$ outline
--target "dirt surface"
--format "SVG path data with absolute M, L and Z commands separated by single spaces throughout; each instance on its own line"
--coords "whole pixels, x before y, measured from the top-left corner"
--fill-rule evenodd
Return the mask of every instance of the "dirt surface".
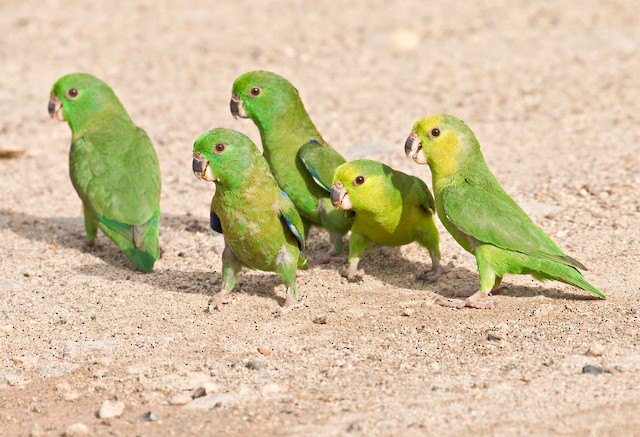
M 3 0 L 0 4 L 0 148 L 26 148 L 25 156 L 0 162 L 0 435 L 112 434 L 121 435 L 247 434 L 318 435 L 351 434 L 640 434 L 640 218 L 640 10 L 636 1 L 480 2 L 271 2 L 104 2 Z M 373 157 L 429 181 L 429 170 L 403 158 L 403 143 L 415 120 L 429 113 L 448 112 L 467 120 L 481 142 L 490 166 L 507 190 L 564 249 L 590 267 L 586 277 L 610 296 L 606 301 L 594 300 L 582 291 L 557 283 L 541 284 L 528 277 L 508 277 L 494 311 L 456 310 L 436 306 L 435 299 L 477 287 L 475 263 L 442 229 L 442 253 L 456 268 L 436 284 L 423 284 L 412 277 L 429 267 L 427 251 L 415 245 L 371 250 L 360 265 L 368 272 L 362 284 L 348 284 L 339 274 L 340 264 L 316 265 L 298 275 L 309 306 L 277 319 L 272 316 L 285 295 L 275 276 L 251 271 L 243 278 L 233 300 L 221 313 L 204 313 L 209 296 L 219 285 L 222 238 L 208 229 L 208 207 L 214 186 L 195 180 L 190 169 L 192 141 L 209 128 L 224 126 L 241 130 L 260 142 L 252 122 L 232 119 L 228 107 L 231 84 L 237 75 L 257 67 L 272 70 L 292 79 L 324 138 L 348 157 Z M 68 178 L 69 128 L 48 118 L 46 108 L 50 87 L 60 75 L 77 71 L 91 72 L 110 83 L 136 122 L 148 131 L 158 151 L 163 172 L 162 235 L 166 251 L 152 274 L 135 273 L 104 235 L 93 252 L 85 252 L 79 201 Z M 311 233 L 309 258 L 317 258 L 330 248 L 326 232 Z M 192 394 L 201 387 L 206 395 L 180 407 Z

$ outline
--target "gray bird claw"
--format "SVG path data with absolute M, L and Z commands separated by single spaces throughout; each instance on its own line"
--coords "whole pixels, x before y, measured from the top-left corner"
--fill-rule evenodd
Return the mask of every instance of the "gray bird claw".
M 364 270 L 360 269 L 355 272 L 350 272 L 348 269 L 342 272 L 341 271 L 341 276 L 345 277 L 350 283 L 358 283 L 363 281 L 364 279 Z
M 295 309 L 306 305 L 304 296 L 299 299 L 300 300 L 295 301 L 292 299 L 286 299 L 284 305 L 274 312 L 273 311 L 273 316 L 277 318 L 282 316 L 290 312 Z
M 207 308 L 207 312 L 211 313 L 216 310 L 221 311 L 222 309 L 222 305 L 229 302 L 229 298 L 228 294 L 219 293 L 209 300 Z
M 433 268 L 415 276 L 416 279 L 421 281 L 424 283 L 430 283 L 434 282 L 442 276 L 452 270 L 453 266 L 453 263 L 450 263 L 444 266 L 440 266 Z
M 91 240 L 86 240 L 83 246 L 83 251 L 86 252 L 92 252 L 95 248 L 96 247 L 95 243 L 95 239 Z

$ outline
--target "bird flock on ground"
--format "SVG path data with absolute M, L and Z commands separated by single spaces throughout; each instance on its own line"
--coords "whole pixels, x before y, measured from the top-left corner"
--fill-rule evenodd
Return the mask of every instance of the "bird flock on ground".
M 201 135 L 194 143 L 192 169 L 196 178 L 216 184 L 210 210 L 210 227 L 224 236 L 221 287 L 209 301 L 208 310 L 220 310 L 234 288 L 241 271 L 244 267 L 277 273 L 286 287 L 286 300 L 275 314 L 280 315 L 304 304 L 304 294 L 296 288 L 296 270 L 307 267 L 305 245 L 311 226 L 327 229 L 332 245 L 331 252 L 314 261 L 319 263 L 342 261 L 343 239 L 349 232 L 347 266 L 342 273 L 351 283 L 363 280 L 364 271 L 359 268 L 360 257 L 371 245 L 398 246 L 416 242 L 428 249 L 432 268 L 416 277 L 421 281 L 434 282 L 453 267 L 442 264 L 435 214 L 457 243 L 476 258 L 480 284 L 478 290 L 460 299 L 439 299 L 438 303 L 447 307 L 490 309 L 495 305 L 489 296 L 498 290 L 505 274 L 531 274 L 535 279 L 563 281 L 604 298 L 604 293 L 583 279 L 584 265 L 566 254 L 542 231 L 503 189 L 486 164 L 475 135 L 462 120 L 447 114 L 429 115 L 415 122 L 404 145 L 404 153 L 418 164 L 430 166 L 434 195 L 421 179 L 395 170 L 380 162 L 363 159 L 348 162 L 324 140 L 310 118 L 295 87 L 286 79 L 269 71 L 252 71 L 239 76 L 233 84 L 230 105 L 232 116 L 251 119 L 259 129 L 263 154 L 246 134 L 219 127 Z M 82 202 L 87 246 L 92 247 L 99 229 L 112 240 L 139 271 L 150 272 L 162 251 L 159 243 L 161 175 L 153 144 L 144 130 L 136 126 L 112 89 L 103 81 L 89 74 L 76 73 L 61 77 L 52 87 L 48 108 L 51 117 L 68 123 L 72 132 L 69 160 L 71 181 Z

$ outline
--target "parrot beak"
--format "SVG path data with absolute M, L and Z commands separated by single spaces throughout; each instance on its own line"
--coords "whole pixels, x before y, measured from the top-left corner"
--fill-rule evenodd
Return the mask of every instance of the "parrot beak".
M 418 164 L 427 164 L 428 162 L 427 158 L 425 157 L 424 152 L 420 153 L 422 150 L 422 143 L 419 138 L 418 134 L 416 132 L 412 132 L 408 137 L 405 143 L 404 148 L 406 156 L 411 156 L 414 162 Z
M 60 99 L 56 95 L 52 93 L 48 104 L 48 110 L 50 117 L 62 122 L 67 121 L 62 111 L 62 103 Z
M 196 178 L 207 181 L 214 182 L 219 182 L 219 179 L 213 176 L 208 160 L 202 157 L 202 156 L 199 152 L 194 155 L 192 163 L 192 169 Z
M 244 109 L 243 102 L 236 93 L 233 93 L 230 102 L 230 110 L 233 117 L 237 119 L 238 117 L 243 118 L 248 118 L 248 115 Z
M 353 207 L 348 194 L 341 182 L 335 182 L 332 186 L 330 194 L 330 199 L 334 207 L 345 210 L 351 210 Z

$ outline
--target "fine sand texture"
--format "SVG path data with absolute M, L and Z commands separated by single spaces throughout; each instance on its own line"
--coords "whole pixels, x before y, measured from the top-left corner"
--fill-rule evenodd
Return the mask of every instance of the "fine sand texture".
M 5 435 L 291 435 L 631 435 L 640 433 L 640 10 L 637 0 L 495 1 L 142 1 L 1 0 L 0 5 L 0 148 L 11 151 L 0 162 L 0 434 Z M 466 120 L 479 139 L 490 167 L 508 192 L 563 249 L 589 267 L 585 277 L 609 295 L 604 301 L 561 283 L 540 283 L 527 276 L 506 278 L 493 310 L 452 309 L 438 306 L 435 300 L 477 288 L 476 260 L 457 245 L 440 224 L 443 259 L 456 267 L 433 285 L 413 278 L 431 266 L 427 250 L 414 244 L 399 248 L 374 248 L 362 259 L 365 281 L 353 285 L 340 276 L 341 263 L 313 263 L 330 249 L 327 232 L 313 229 L 309 241 L 310 268 L 298 272 L 299 289 L 307 296 L 307 306 L 275 319 L 272 314 L 284 300 L 284 288 L 274 275 L 249 270 L 222 312 L 205 313 L 208 298 L 219 288 L 223 239 L 208 227 L 209 204 L 215 186 L 195 179 L 190 168 L 193 141 L 206 130 L 223 126 L 243 131 L 260 144 L 258 131 L 250 120 L 235 120 L 228 111 L 231 86 L 238 74 L 264 68 L 286 76 L 298 88 L 310 114 L 325 139 L 347 158 L 371 157 L 430 182 L 429 169 L 404 158 L 403 144 L 417 118 L 445 111 Z M 136 123 L 148 132 L 158 152 L 163 177 L 161 238 L 166 252 L 151 274 L 137 273 L 103 234 L 92 251 L 85 250 L 80 203 L 68 176 L 70 129 L 47 116 L 48 91 L 59 76 L 78 71 L 94 73 L 112 86 Z

